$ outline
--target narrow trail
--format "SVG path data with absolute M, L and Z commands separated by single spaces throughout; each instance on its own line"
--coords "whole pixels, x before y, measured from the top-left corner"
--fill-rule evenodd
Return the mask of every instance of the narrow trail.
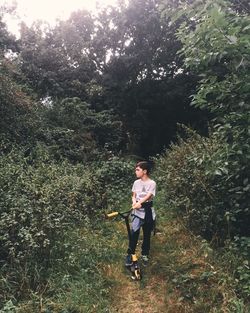
M 217 275 L 217 270 L 210 264 L 208 250 L 201 245 L 201 239 L 196 237 L 191 234 L 177 221 L 166 221 L 160 225 L 156 235 L 152 237 L 151 259 L 149 265 L 145 268 L 142 267 L 143 273 L 143 278 L 141 282 L 137 282 L 131 281 L 127 270 L 123 267 L 122 262 L 105 265 L 103 269 L 105 274 L 114 284 L 112 288 L 112 303 L 110 313 L 120 312 L 123 313 L 187 313 L 195 312 L 199 313 L 214 312 L 231 312 L 227 310 L 227 295 L 223 292 L 224 287 Z M 125 252 L 127 247 L 126 232 L 122 224 L 116 224 L 117 232 L 124 233 L 123 243 L 118 240 L 114 243 L 113 247 Z M 140 250 L 140 242 L 137 251 L 139 255 Z
M 157 271 L 160 255 L 160 253 L 158 245 L 163 239 L 163 234 L 158 234 L 152 238 L 152 253 L 154 256 L 154 260 L 152 260 L 151 264 L 146 267 L 142 267 L 143 280 L 139 282 L 131 281 L 129 271 L 120 264 L 115 264 L 107 265 L 104 269 L 107 276 L 116 282 L 112 292 L 113 296 L 112 308 L 111 312 L 118 312 L 127 313 L 132 312 L 136 313 L 149 312 L 155 313 L 160 312 L 165 312 L 165 309 L 164 294 L 167 287 L 167 283 L 163 276 L 161 278 L 161 273 Z M 123 250 L 126 251 L 126 244 L 120 242 L 119 249 L 122 245 Z M 159 243 L 155 246 L 155 240 L 159 240 Z M 139 253 L 141 240 L 137 249 Z M 120 231 L 126 231 L 121 226 Z

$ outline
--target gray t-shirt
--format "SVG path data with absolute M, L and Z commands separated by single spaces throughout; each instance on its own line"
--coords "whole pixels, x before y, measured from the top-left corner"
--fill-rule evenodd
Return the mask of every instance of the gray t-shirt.
M 138 201 L 145 197 L 148 193 L 150 193 L 154 196 L 155 196 L 156 188 L 156 184 L 154 180 L 149 179 L 145 181 L 139 179 L 135 181 L 132 188 L 132 192 L 135 192 L 136 194 L 136 200 Z
M 148 193 L 151 193 L 152 194 L 152 198 L 155 196 L 156 192 L 156 184 L 154 180 L 149 179 L 145 181 L 139 179 L 135 181 L 132 188 L 132 192 L 135 192 L 136 194 L 136 201 L 138 201 L 145 197 Z M 144 208 L 139 208 L 141 209 L 134 209 L 132 213 L 133 215 L 137 216 L 142 219 L 144 219 L 145 215 L 145 211 Z M 155 219 L 155 211 L 153 207 L 152 210 L 153 219 Z M 152 201 L 152 199 L 147 200 L 150 201 Z

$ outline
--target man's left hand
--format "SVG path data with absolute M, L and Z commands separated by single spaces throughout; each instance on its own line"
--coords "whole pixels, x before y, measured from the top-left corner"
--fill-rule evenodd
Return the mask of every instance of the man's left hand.
M 132 207 L 134 209 L 140 209 L 142 206 L 140 202 L 135 203 Z

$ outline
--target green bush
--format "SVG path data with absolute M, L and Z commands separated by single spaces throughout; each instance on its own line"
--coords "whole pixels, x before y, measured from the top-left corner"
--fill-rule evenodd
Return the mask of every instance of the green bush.
M 4 290 L 10 283 L 13 294 L 15 289 L 20 293 L 20 285 L 24 291 L 28 287 L 34 288 L 38 283 L 46 277 L 46 272 L 60 244 L 63 240 L 66 230 L 76 226 L 87 218 L 97 214 L 102 207 L 102 187 L 100 182 L 93 173 L 82 165 L 74 166 L 65 161 L 58 164 L 50 160 L 45 149 L 39 146 L 26 158 L 25 151 L 15 147 L 8 153 L 0 157 L 0 260 L 2 267 L 2 274 L 6 279 L 1 280 L 0 288 Z M 37 159 L 32 159 L 35 154 Z
M 94 162 L 98 159 L 102 159 L 102 154 L 108 149 L 112 151 L 119 151 L 121 148 L 121 143 L 123 136 L 122 124 L 112 111 L 106 111 L 96 112 L 92 109 L 90 104 L 83 102 L 75 96 L 74 98 L 66 98 L 61 101 L 52 102 L 49 107 L 40 109 L 40 114 L 43 120 L 43 124 L 37 132 L 37 138 L 46 143 L 54 159 L 61 160 L 66 158 L 73 163 L 80 162 Z
M 69 267 L 71 262 L 69 258 L 72 248 L 68 241 L 70 231 L 80 229 L 93 228 L 103 216 L 104 210 L 120 208 L 125 198 L 130 195 L 133 173 L 132 163 L 114 156 L 110 155 L 107 160 L 84 165 L 80 163 L 73 165 L 68 161 L 53 161 L 47 147 L 38 144 L 33 149 L 1 142 L 0 169 L 0 263 L 1 267 L 0 276 L 0 303 L 6 303 L 11 299 L 22 298 L 32 290 L 38 290 L 46 284 L 52 269 L 61 262 L 67 261 Z
M 171 148 L 156 160 L 158 177 L 157 180 L 166 191 L 166 200 L 172 204 L 173 210 L 182 216 L 185 220 L 190 229 L 197 233 L 202 234 L 205 238 L 214 240 L 218 243 L 222 243 L 225 239 L 236 235 L 243 236 L 249 236 L 246 221 L 248 217 L 248 202 L 247 198 L 248 190 L 248 182 L 246 176 L 249 169 L 246 164 L 242 167 L 242 160 L 237 160 L 238 152 L 235 152 L 229 144 L 216 132 L 211 134 L 209 138 L 202 137 L 190 130 L 186 129 L 188 136 L 185 140 L 180 138 L 178 144 L 172 144 Z M 239 188 L 239 181 L 243 185 Z
M 123 158 L 111 155 L 107 160 L 100 162 L 96 171 L 96 174 L 103 187 L 105 191 L 105 207 L 110 210 L 114 209 L 116 210 L 121 208 L 124 203 L 130 203 L 131 193 L 132 184 L 134 179 L 134 163 L 130 160 L 123 159 Z M 130 208 L 128 206 L 125 210 Z
M 249 165 L 247 161 L 249 154 L 249 146 L 244 135 L 245 129 L 233 128 L 225 126 L 223 128 L 211 133 L 209 138 L 202 137 L 185 127 L 187 136 L 184 140 L 179 137 L 179 142 L 172 145 L 170 149 L 156 159 L 156 169 L 155 174 L 161 194 L 165 195 L 164 201 L 170 204 L 173 213 L 183 219 L 190 230 L 210 240 L 217 247 L 223 245 L 223 251 L 215 250 L 220 263 L 229 268 L 232 274 L 231 283 L 237 293 L 246 298 L 250 296 L 249 283 L 250 272 L 249 267 L 250 237 L 249 228 L 249 184 L 247 176 L 249 172 Z M 234 145 L 226 142 L 225 137 L 226 131 L 234 139 Z
M 203 221 L 199 214 L 198 221 L 189 221 L 197 230 L 212 236 L 217 236 L 220 241 L 231 235 L 249 236 L 249 192 L 250 188 L 249 179 L 250 142 L 249 129 L 250 122 L 249 99 L 249 55 L 250 47 L 248 43 L 249 33 L 249 15 L 243 10 L 240 17 L 238 12 L 234 10 L 230 1 L 221 0 L 217 1 L 208 0 L 204 1 L 195 0 L 183 7 L 179 6 L 174 16 L 180 23 L 177 36 L 184 46 L 179 52 L 184 58 L 184 68 L 200 76 L 196 92 L 193 96 L 192 103 L 195 107 L 207 110 L 213 114 L 214 133 L 210 139 L 199 139 L 194 143 L 189 140 L 174 150 L 184 152 L 185 148 L 188 155 L 183 156 L 184 169 L 180 169 L 181 172 L 188 171 L 193 183 L 198 184 L 198 177 L 200 177 L 200 189 L 191 187 L 191 192 L 187 199 L 181 197 L 190 210 L 195 210 L 191 215 L 195 220 L 197 211 L 204 210 Z M 203 208 L 198 205 L 197 197 L 200 198 Z M 197 202 L 197 207 L 192 207 L 192 204 Z M 194 150 L 192 150 L 191 144 L 194 144 Z M 191 205 L 187 204 L 189 200 Z

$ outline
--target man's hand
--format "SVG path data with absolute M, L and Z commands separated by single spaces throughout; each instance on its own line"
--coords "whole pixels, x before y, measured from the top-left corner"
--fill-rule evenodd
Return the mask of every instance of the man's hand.
M 140 202 L 136 202 L 138 203 L 133 204 L 132 207 L 134 209 L 140 209 L 142 206 Z

